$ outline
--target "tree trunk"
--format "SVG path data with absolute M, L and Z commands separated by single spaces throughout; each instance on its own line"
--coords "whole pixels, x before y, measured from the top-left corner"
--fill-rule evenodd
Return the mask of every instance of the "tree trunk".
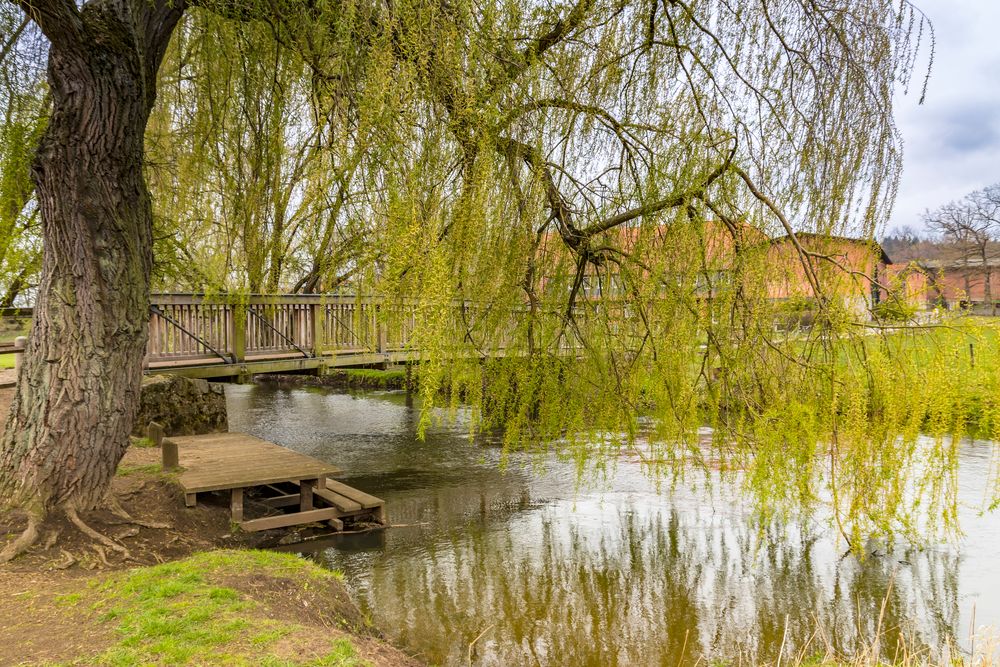
M 149 282 L 152 262 L 152 213 L 143 172 L 143 136 L 155 93 L 155 71 L 180 12 L 146 1 L 115 0 L 82 9 L 78 31 L 67 21 L 40 25 L 51 41 L 48 68 L 53 110 L 32 170 L 42 217 L 44 257 L 31 334 L 0 448 L 0 497 L 38 519 L 53 509 L 88 510 L 102 504 L 118 464 L 127 447 L 137 409 L 147 331 Z

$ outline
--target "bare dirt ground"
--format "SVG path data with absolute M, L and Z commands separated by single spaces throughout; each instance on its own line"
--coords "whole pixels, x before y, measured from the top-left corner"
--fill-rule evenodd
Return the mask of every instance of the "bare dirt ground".
M 89 664 L 87 657 L 96 655 L 116 641 L 113 623 L 105 622 L 90 611 L 65 604 L 65 599 L 127 569 L 178 560 L 203 551 L 260 547 L 276 544 L 281 535 L 275 531 L 248 534 L 232 529 L 227 500 L 204 494 L 196 508 L 185 508 L 182 492 L 170 478 L 159 471 L 159 450 L 131 446 L 120 466 L 112 490 L 124 509 L 136 520 L 166 524 L 167 528 L 149 528 L 126 522 L 107 511 L 80 513 L 85 523 L 127 549 L 127 555 L 102 545 L 82 533 L 65 518 L 56 517 L 46 522 L 40 541 L 25 554 L 0 568 L 0 666 L 58 662 Z M 316 650 L 328 645 L 330 636 L 336 636 L 328 620 L 315 615 L 325 604 L 323 590 L 289 597 L 281 580 L 235 573 L 226 584 L 259 603 L 263 617 L 294 622 L 315 632 L 296 633 L 296 644 L 287 648 L 290 661 L 307 660 L 315 653 L 310 637 L 318 637 Z M 392 666 L 421 664 L 373 636 L 351 636 L 359 657 L 376 665 Z M 19 535 L 27 523 L 23 517 L 0 515 L 0 546 Z M 0 429 L 8 411 L 13 388 L 0 388 Z
M 81 532 L 64 517 L 57 516 L 50 518 L 37 545 L 24 555 L 0 568 L 0 582 L 7 575 L 29 574 L 45 569 L 50 571 L 87 572 L 155 564 L 184 557 L 196 552 L 217 548 L 233 548 L 265 546 L 276 537 L 273 533 L 248 534 L 231 531 L 228 507 L 223 499 L 206 494 L 194 509 L 184 507 L 183 494 L 168 476 L 159 472 L 160 453 L 158 449 L 133 447 L 127 451 L 112 485 L 112 492 L 126 511 L 135 519 L 149 523 L 167 524 L 168 528 L 147 528 L 125 522 L 110 512 L 101 511 L 82 513 L 81 518 L 94 529 L 118 542 L 128 550 L 127 555 L 102 546 Z M 0 515 L 0 544 L 17 536 L 26 526 L 25 517 Z M 6 419 L 13 388 L 2 388 L 0 392 L 0 425 Z

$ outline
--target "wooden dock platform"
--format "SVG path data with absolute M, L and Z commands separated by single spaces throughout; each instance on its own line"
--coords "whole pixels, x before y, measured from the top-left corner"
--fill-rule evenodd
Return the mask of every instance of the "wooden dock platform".
M 337 467 L 245 433 L 232 432 L 193 436 L 158 437 L 153 424 L 149 430 L 161 444 L 165 469 L 180 466 L 178 480 L 184 491 L 187 507 L 196 506 L 198 493 L 229 491 L 232 519 L 246 531 L 258 531 L 324 521 L 338 530 L 343 530 L 345 518 L 385 524 L 384 501 L 364 492 L 328 478 L 342 472 Z M 249 490 L 267 511 L 264 516 L 247 519 L 244 515 L 244 496 Z

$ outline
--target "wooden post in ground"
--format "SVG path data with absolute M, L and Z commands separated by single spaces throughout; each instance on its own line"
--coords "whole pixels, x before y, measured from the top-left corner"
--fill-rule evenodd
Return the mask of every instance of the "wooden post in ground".
M 154 445 L 160 448 L 162 469 L 166 471 L 176 470 L 179 466 L 179 458 L 178 447 L 173 441 L 164 438 L 164 428 L 159 424 L 155 422 L 150 422 L 147 428 L 147 437 L 152 441 Z
M 15 374 L 19 376 L 20 368 L 22 364 L 27 341 L 27 337 L 20 336 L 15 338 L 14 343 L 15 349 L 14 353 L 15 369 Z

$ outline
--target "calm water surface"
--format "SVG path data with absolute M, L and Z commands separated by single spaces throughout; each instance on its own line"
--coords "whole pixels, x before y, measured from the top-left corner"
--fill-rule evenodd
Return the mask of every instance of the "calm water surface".
M 341 466 L 347 483 L 386 499 L 390 521 L 404 526 L 376 533 L 344 536 L 307 544 L 311 556 L 343 572 L 359 603 L 394 640 L 434 664 L 509 665 L 679 665 L 698 660 L 773 660 L 812 641 L 818 651 L 823 641 L 848 654 L 873 635 L 882 613 L 882 627 L 902 627 L 923 646 L 938 647 L 949 641 L 969 650 L 972 626 L 1000 625 L 1000 513 L 981 514 L 992 463 L 993 443 L 974 442 L 963 445 L 960 463 L 962 526 L 967 535 L 960 544 L 902 551 L 859 563 L 823 523 L 776 527 L 761 533 L 751 519 L 747 503 L 725 489 L 659 489 L 633 462 L 620 461 L 604 480 L 580 485 L 574 466 L 557 460 L 516 458 L 502 471 L 497 446 L 469 443 L 461 423 L 433 428 L 422 442 L 415 437 L 418 411 L 403 392 L 338 393 L 322 389 L 285 389 L 235 384 L 226 388 L 231 426 Z

